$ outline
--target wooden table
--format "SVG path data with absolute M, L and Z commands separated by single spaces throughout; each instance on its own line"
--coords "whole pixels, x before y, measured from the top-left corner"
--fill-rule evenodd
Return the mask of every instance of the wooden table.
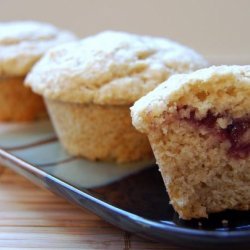
M 46 190 L 40 188 L 31 183 L 27 180 L 4 167 L 0 167 L 0 249 L 27 249 L 31 248 L 50 249 L 156 249 L 181 250 L 182 248 L 176 247 L 169 244 L 162 244 L 150 242 L 125 232 L 114 227 L 88 211 L 79 208 L 58 197 Z

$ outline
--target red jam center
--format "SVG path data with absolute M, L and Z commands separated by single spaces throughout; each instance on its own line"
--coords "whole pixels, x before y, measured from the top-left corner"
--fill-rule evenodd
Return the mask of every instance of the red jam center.
M 230 153 L 234 156 L 242 158 L 244 158 L 248 156 L 250 152 L 249 130 L 250 128 L 250 118 L 241 118 L 239 119 L 234 119 L 232 123 L 225 129 L 225 133 L 228 139 L 230 140 L 231 144 Z
M 206 127 L 206 128 L 215 130 L 216 129 L 216 133 L 220 136 L 220 138 L 229 140 L 231 144 L 231 146 L 228 152 L 232 157 L 237 158 L 243 158 L 241 159 L 248 157 L 250 153 L 250 117 L 239 118 L 233 119 L 230 125 L 229 125 L 224 129 L 220 128 L 220 129 L 216 128 L 216 124 L 217 119 L 219 118 L 223 118 L 223 115 L 214 115 L 209 111 L 206 117 L 201 120 L 197 120 L 195 117 L 195 111 L 191 111 L 190 116 L 190 118 L 186 120 L 190 121 L 197 126 L 201 126 Z

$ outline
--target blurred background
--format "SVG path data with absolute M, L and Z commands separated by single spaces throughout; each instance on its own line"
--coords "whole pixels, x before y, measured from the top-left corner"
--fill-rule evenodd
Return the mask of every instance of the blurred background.
M 69 0 L 44 0 L 40 1 L 30 0 L 0 0 L 0 21 L 31 19 L 50 22 L 58 26 L 72 30 L 81 37 L 94 34 L 100 31 L 110 29 L 127 31 L 142 34 L 146 34 L 167 37 L 189 46 L 195 49 L 204 55 L 207 59 L 216 64 L 249 64 L 250 44 L 250 34 L 249 30 L 250 18 L 250 0 L 244 0 L 149 0 Z

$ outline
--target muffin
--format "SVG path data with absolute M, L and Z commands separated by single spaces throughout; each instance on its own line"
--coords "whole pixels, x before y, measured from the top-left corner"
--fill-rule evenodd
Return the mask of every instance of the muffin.
M 135 101 L 172 75 L 178 72 L 188 72 L 204 66 L 206 62 L 202 57 L 192 50 L 166 39 L 142 36 L 120 32 L 107 31 L 88 38 L 52 49 L 43 58 L 33 69 L 26 79 L 26 84 L 31 87 L 33 91 L 44 96 L 50 115 L 59 138 L 66 149 L 73 155 L 79 155 L 92 160 L 99 160 L 121 162 L 129 162 L 152 157 L 151 147 L 146 136 L 136 131 L 132 125 L 129 108 Z
M 132 108 L 132 118 L 134 126 L 140 131 L 147 134 L 154 152 L 172 204 L 175 209 L 183 219 L 207 217 L 209 212 L 218 212 L 227 209 L 249 210 L 250 206 L 250 85 L 250 66 L 214 66 L 206 69 L 202 69 L 192 73 L 175 75 L 147 95 L 136 102 Z
M 38 95 L 34 94 L 29 88 L 25 87 L 23 83 L 26 75 L 30 70 L 36 61 L 50 48 L 56 45 L 67 41 L 71 41 L 75 39 L 74 35 L 66 31 L 60 30 L 50 24 L 34 22 L 35 21 L 19 21 L 15 22 L 4 22 L 0 23 L 0 121 L 30 121 L 45 115 L 46 113 L 44 104 L 42 98 Z

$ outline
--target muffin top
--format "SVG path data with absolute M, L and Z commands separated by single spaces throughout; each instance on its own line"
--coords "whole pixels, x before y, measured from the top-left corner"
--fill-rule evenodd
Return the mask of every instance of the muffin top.
M 229 66 L 224 65 L 222 66 L 214 66 L 204 69 L 198 70 L 189 74 L 179 74 L 171 77 L 155 89 L 137 101 L 131 109 L 133 123 L 136 128 L 142 132 L 146 132 L 155 124 L 161 124 L 168 113 L 170 114 L 180 113 L 180 110 L 186 110 L 181 115 L 189 114 L 191 110 L 195 111 L 195 117 L 197 120 L 201 120 L 205 118 L 209 112 L 214 115 L 219 117 L 223 115 L 233 118 L 240 118 L 243 116 L 249 116 L 250 98 L 250 65 L 242 66 L 233 65 Z
M 181 72 L 188 72 L 205 66 L 206 62 L 199 54 L 188 48 L 166 39 L 146 36 L 142 36 L 121 32 L 106 31 L 79 41 L 56 47 L 49 51 L 36 65 L 26 79 L 26 84 L 32 87 L 35 92 L 41 94 L 47 98 L 68 102 L 83 103 L 91 103 L 103 105 L 129 105 L 167 79 L 170 75 Z
M 18 21 L 14 22 L 0 22 L 0 77 L 11 76 L 25 76 L 30 70 L 33 65 L 48 49 L 64 42 L 71 41 L 76 39 L 74 35 L 67 31 L 61 30 L 49 24 L 32 21 Z

